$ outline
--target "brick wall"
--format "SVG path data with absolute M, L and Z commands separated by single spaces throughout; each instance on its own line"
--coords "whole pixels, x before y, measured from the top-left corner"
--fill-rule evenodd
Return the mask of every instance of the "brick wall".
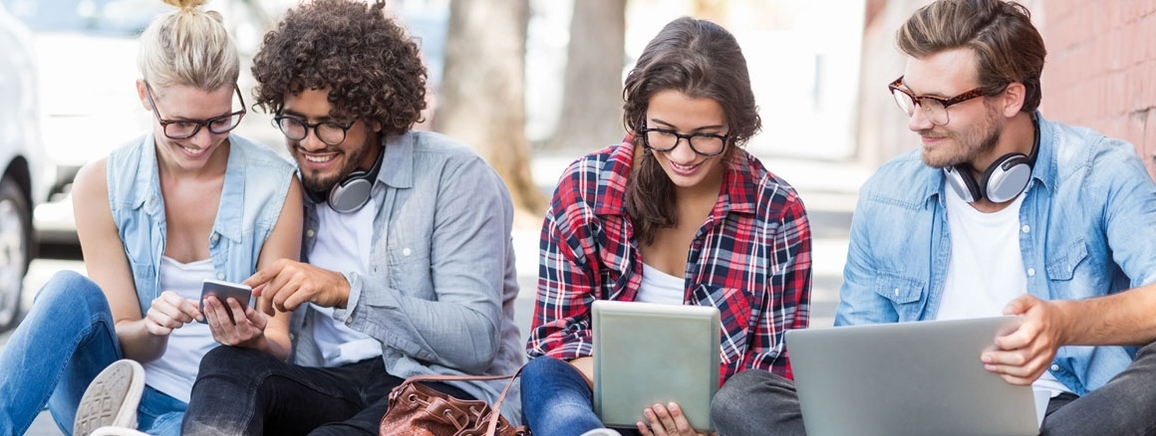
M 1043 113 L 1050 119 L 1090 127 L 1107 135 L 1130 141 L 1144 160 L 1150 175 L 1156 176 L 1156 0 L 1048 0 L 1045 4 L 1034 7 L 1033 21 L 1043 21 L 1042 29 L 1049 55 L 1043 74 Z

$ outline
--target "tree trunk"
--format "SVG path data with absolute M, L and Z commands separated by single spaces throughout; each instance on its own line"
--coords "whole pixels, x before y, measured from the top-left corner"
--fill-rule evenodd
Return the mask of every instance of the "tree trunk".
M 575 150 L 590 151 L 621 140 L 625 135 L 622 113 L 622 78 L 625 54 L 625 0 L 575 0 L 570 29 L 570 37 L 565 75 L 562 107 L 556 130 L 544 147 L 554 150 Z
M 446 42 L 445 63 L 440 95 L 434 122 L 434 129 L 471 145 L 493 166 L 505 182 L 513 199 L 515 207 L 536 214 L 544 210 L 544 199 L 533 183 L 530 170 L 529 143 L 525 133 L 524 72 L 525 46 L 529 9 L 528 0 L 452 0 L 450 7 L 450 17 Z

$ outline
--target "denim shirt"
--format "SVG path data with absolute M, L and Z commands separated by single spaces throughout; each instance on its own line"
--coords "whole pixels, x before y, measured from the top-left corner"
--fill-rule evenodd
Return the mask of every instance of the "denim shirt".
M 382 167 L 371 191 L 377 209 L 373 225 L 370 256 L 364 276 L 351 270 L 342 272 L 351 287 L 346 307 L 335 309 L 332 318 L 381 342 L 385 371 L 399 378 L 425 374 L 458 375 L 512 375 L 524 361 L 519 330 L 514 320 L 514 302 L 518 293 L 511 235 L 513 214 L 512 200 L 502 180 L 484 160 L 465 146 L 436 132 L 410 132 L 385 138 Z M 306 309 L 295 312 L 293 323 L 294 363 L 307 366 L 322 366 L 323 361 L 312 336 L 312 326 L 321 312 Z M 485 382 L 447 382 L 476 397 L 493 403 L 508 380 Z M 302 256 L 307 262 L 319 232 L 316 206 L 307 197 Z M 520 402 L 516 382 L 502 405 L 502 414 L 514 423 L 520 422 Z
M 254 273 L 261 249 L 279 218 L 294 170 L 292 164 L 265 146 L 231 133 L 228 138 L 229 156 L 215 221 L 209 238 L 210 254 L 217 279 L 235 282 L 243 281 Z M 158 273 L 166 242 L 166 224 L 165 209 L 159 181 L 158 165 L 153 134 L 149 133 L 126 144 L 111 153 L 107 162 L 107 181 L 111 212 L 130 265 L 142 313 L 146 313 L 152 302 L 161 292 Z
M 1028 287 L 1027 292 L 1044 300 L 1075 300 L 1107 295 L 1156 281 L 1156 188 L 1132 145 L 1086 129 L 1050 122 L 1040 118 L 1040 148 L 1019 214 L 1020 223 L 1019 242 Z M 945 181 L 942 171 L 923 165 L 918 148 L 885 164 L 862 187 L 851 227 L 850 244 L 835 325 L 844 325 L 926 320 L 934 319 L 942 297 L 951 248 L 946 216 Z M 1103 346 L 1061 346 L 1049 371 L 1072 391 L 1081 396 L 1101 386 L 1131 363 L 1137 347 Z

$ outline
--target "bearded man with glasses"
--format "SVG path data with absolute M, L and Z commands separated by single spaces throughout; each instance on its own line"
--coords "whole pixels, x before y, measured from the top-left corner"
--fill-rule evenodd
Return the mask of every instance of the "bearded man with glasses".
M 1014 385 L 1030 385 L 1049 400 L 1040 433 L 1069 435 L 1148 434 L 1155 428 L 1156 364 L 1156 292 L 1156 188 L 1132 145 L 1087 129 L 1046 120 L 1037 109 L 1041 100 L 1040 79 L 1046 50 L 1025 6 L 998 0 L 938 0 L 917 11 L 897 32 L 897 45 L 908 57 L 904 75 L 887 86 L 901 109 L 909 116 L 908 128 L 917 134 L 922 146 L 883 165 L 862 188 L 854 216 L 836 325 L 846 325 L 1018 315 L 1024 321 L 1017 330 L 993 338 L 994 347 L 975 356 L 976 363 Z
M 426 74 L 415 43 L 399 22 L 386 17 L 384 1 L 318 0 L 290 9 L 276 29 L 267 34 L 254 62 L 257 104 L 274 114 L 273 123 L 283 133 L 306 193 L 302 262 L 287 260 L 261 270 L 246 280 L 260 300 L 279 311 L 293 311 L 293 356 L 288 362 L 236 347 L 221 347 L 204 358 L 183 427 L 184 434 L 378 434 L 391 389 L 413 375 L 506 375 L 514 373 L 524 360 L 512 307 L 518 292 L 511 237 L 513 205 L 505 186 L 494 170 L 465 145 L 439 134 L 411 130 L 425 107 Z M 428 386 L 461 399 L 496 401 L 506 380 L 430 382 Z M 512 423 L 520 422 L 518 401 L 505 401 L 500 410 Z

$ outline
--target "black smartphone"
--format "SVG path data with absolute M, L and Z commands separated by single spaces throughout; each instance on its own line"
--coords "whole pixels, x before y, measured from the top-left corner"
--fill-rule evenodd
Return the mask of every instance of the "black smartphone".
M 217 298 L 228 309 L 227 298 L 232 298 L 243 306 L 249 306 L 252 296 L 252 288 L 247 285 L 206 278 L 203 282 L 201 297 L 199 303 L 200 309 L 203 317 L 200 323 L 207 323 L 207 319 L 203 305 L 203 301 L 210 296 Z M 228 314 L 231 322 L 235 323 L 232 311 L 229 309 Z

